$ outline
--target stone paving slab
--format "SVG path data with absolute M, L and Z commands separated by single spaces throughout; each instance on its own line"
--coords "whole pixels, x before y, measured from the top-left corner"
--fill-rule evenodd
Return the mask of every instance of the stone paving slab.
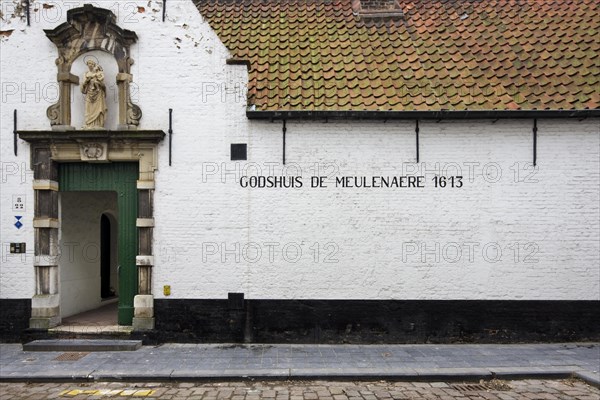
M 113 370 L 100 370 L 98 371 L 94 370 L 87 374 L 85 380 L 98 381 L 113 381 L 130 380 L 132 379 L 132 375 L 131 371 L 125 370 L 121 370 L 117 371 Z M 146 370 L 139 370 L 135 372 L 136 379 L 141 381 L 154 380 L 164 381 L 165 380 L 170 380 L 173 371 L 169 369 L 148 369 Z
M 585 380 L 597 384 L 600 380 L 600 345 L 596 343 L 567 343 L 569 344 L 480 345 L 280 345 L 186 344 L 166 344 L 158 346 L 143 346 L 136 351 L 118 352 L 90 352 L 75 360 L 63 361 L 65 352 L 24 352 L 19 344 L 0 344 L 0 381 L 37 380 L 41 381 L 64 380 L 106 381 L 111 380 L 141 381 L 154 380 L 196 380 L 222 378 L 283 378 L 287 379 L 363 377 L 373 378 L 382 377 L 409 380 L 426 380 L 490 379 L 495 376 L 507 378 L 517 378 L 541 376 L 564 377 L 578 373 Z
M 454 380 L 469 376 L 472 379 L 491 379 L 493 375 L 489 369 L 483 368 L 415 368 L 418 377 L 422 378 L 427 378 L 427 380 Z
M 37 370 L 25 370 L 21 371 L 12 371 L 5 374 L 3 371 L 0 381 L 73 381 L 84 381 L 89 380 L 89 376 L 90 374 L 84 371 L 54 371 L 51 375 L 46 372 L 44 372 Z
M 215 378 L 219 379 L 228 378 L 263 378 L 267 379 L 278 378 L 287 379 L 290 377 L 289 373 L 289 369 L 256 369 L 252 370 L 246 369 L 224 369 L 202 370 L 196 370 L 190 369 L 188 370 L 173 370 L 170 378 L 171 380 L 180 381 L 185 381 L 194 380 L 199 376 L 208 379 Z
M 536 376 L 541 377 L 541 376 L 554 377 L 568 377 L 581 370 L 580 366 L 572 365 L 574 366 L 556 366 L 534 367 L 500 367 L 490 368 L 490 372 L 496 377 L 504 379 L 510 379 L 514 377 Z

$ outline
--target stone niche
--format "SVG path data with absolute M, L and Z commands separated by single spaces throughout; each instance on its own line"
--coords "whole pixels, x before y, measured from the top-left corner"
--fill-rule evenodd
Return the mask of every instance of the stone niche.
M 58 71 L 57 78 L 59 85 L 59 101 L 48 108 L 47 115 L 50 120 L 52 130 L 59 131 L 75 130 L 71 122 L 71 108 L 72 104 L 71 91 L 71 85 L 79 85 L 79 77 L 72 73 L 73 63 L 81 56 L 92 51 L 101 51 L 112 55 L 116 61 L 118 70 L 115 78 L 117 86 L 118 98 L 118 123 L 117 130 L 137 130 L 142 114 L 141 109 L 131 101 L 130 85 L 132 81 L 131 66 L 134 62 L 131 56 L 130 46 L 137 42 L 137 36 L 135 32 L 123 29 L 116 25 L 116 17 L 110 10 L 99 8 L 87 4 L 82 7 L 69 10 L 67 14 L 67 21 L 54 29 L 45 30 L 46 35 L 56 46 L 58 50 L 58 56 L 56 63 Z M 107 76 L 107 80 L 112 78 Z

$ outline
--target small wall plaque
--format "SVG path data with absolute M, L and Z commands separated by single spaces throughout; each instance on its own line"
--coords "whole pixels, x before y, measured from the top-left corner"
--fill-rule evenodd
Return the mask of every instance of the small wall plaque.
M 24 254 L 26 251 L 26 243 L 10 243 L 10 253 L 13 254 Z
M 239 160 L 247 160 L 247 144 L 231 144 L 231 159 L 232 161 Z
M 25 211 L 25 200 L 26 196 L 24 195 L 13 195 L 13 206 L 12 208 L 14 212 L 20 212 Z

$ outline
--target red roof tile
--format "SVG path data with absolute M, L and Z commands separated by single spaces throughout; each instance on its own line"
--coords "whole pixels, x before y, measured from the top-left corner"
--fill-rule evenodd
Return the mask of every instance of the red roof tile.
M 231 52 L 233 57 L 250 61 L 249 104 L 255 105 L 257 110 L 417 110 L 600 109 L 600 0 L 397 0 L 404 15 L 385 18 L 362 18 L 351 0 L 194 0 L 201 13 Z

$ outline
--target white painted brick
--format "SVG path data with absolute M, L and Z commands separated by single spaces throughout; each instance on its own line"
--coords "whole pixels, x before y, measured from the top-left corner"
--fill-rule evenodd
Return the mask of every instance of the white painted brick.
M 153 286 L 155 298 L 163 298 L 162 285 L 171 285 L 171 298 L 226 298 L 228 292 L 244 292 L 248 298 L 390 299 L 528 299 L 577 300 L 600 298 L 600 229 L 599 120 L 539 120 L 537 183 L 514 182 L 514 163 L 524 166 L 532 160 L 532 121 L 463 121 L 421 122 L 420 165 L 459 163 L 465 176 L 471 164 L 477 174 L 460 189 L 432 189 L 400 189 L 248 189 L 240 188 L 234 172 L 222 184 L 219 179 L 223 166 L 245 168 L 255 164 L 275 163 L 280 170 L 282 157 L 281 122 L 248 121 L 245 115 L 246 97 L 226 95 L 223 102 L 221 87 L 248 84 L 244 66 L 226 66 L 228 52 L 196 11 L 191 1 L 168 1 L 168 22 L 160 22 L 160 2 L 135 1 L 147 11 L 143 14 L 119 13 L 120 26 L 136 31 L 140 39 L 133 49 L 133 79 L 140 89 L 136 99 L 144 114 L 141 129 L 168 129 L 168 108 L 174 108 L 173 165 L 169 168 L 167 140 L 159 146 L 159 168 L 156 174 Z M 415 164 L 414 122 L 288 122 L 287 168 L 301 167 L 306 186 L 316 164 L 330 173 L 335 164 L 339 175 L 398 175 Z M 65 21 L 37 22 L 27 29 L 21 21 L 10 20 L 15 32 L 2 42 L 2 83 L 25 82 L 28 88 L 51 83 L 55 81 L 55 49 L 42 31 Z M 16 175 L 3 176 L 0 198 L 3 245 L 11 241 L 26 241 L 29 249 L 33 249 L 33 204 L 32 177 Z M 2 99 L 0 140 L 3 171 L 13 165 L 29 167 L 28 145 L 20 141 L 18 158 L 12 155 L 12 109 L 20 110 L 19 129 L 48 129 L 46 109 L 52 102 L 29 95 L 21 103 L 21 92 Z M 479 243 L 472 263 L 464 255 L 457 263 L 403 259 L 402 244 L 411 241 L 435 245 Z M 33 259 L 22 262 L 3 254 L 0 284 L 2 298 L 30 297 L 33 293 Z M 264 253 L 260 262 L 252 263 L 229 255 L 223 263 L 220 254 L 203 258 L 203 248 L 212 244 L 231 247 L 259 243 Z M 15 193 L 28 195 L 24 229 L 14 230 L 10 204 Z M 296 263 L 281 261 L 281 247 L 289 242 L 301 244 L 304 256 Z M 522 247 L 518 263 L 508 245 L 535 243 L 537 263 L 522 262 L 527 252 Z M 481 246 L 497 242 L 503 249 L 503 259 L 494 263 L 482 259 Z M 229 162 L 230 143 L 248 143 L 248 162 Z M 496 164 L 503 174 L 496 184 L 482 176 L 483 165 L 491 172 Z M 337 263 L 324 263 L 328 242 L 337 245 Z M 275 262 L 269 262 L 266 243 L 279 242 Z M 319 262 L 314 262 L 312 250 L 317 243 L 320 249 Z M 217 175 L 202 174 L 214 166 L 219 169 Z
M 232 177 L 225 183 L 201 183 L 201 166 L 186 178 L 176 179 L 169 169 L 162 169 L 156 186 L 157 256 L 155 272 L 155 291 L 160 299 L 162 284 L 170 284 L 174 297 L 224 298 L 227 292 L 241 291 L 251 298 L 404 299 L 597 299 L 599 275 L 598 249 L 599 233 L 598 121 L 543 121 L 539 122 L 537 182 L 515 182 L 515 162 L 523 166 L 532 161 L 532 121 L 464 122 L 421 123 L 421 165 L 459 163 L 466 178 L 463 189 L 398 189 L 394 190 L 318 189 L 240 189 Z M 299 164 L 306 179 L 314 173 L 313 163 L 337 163 L 340 175 L 393 175 L 402 173 L 402 164 L 415 165 L 414 122 L 374 122 L 308 123 L 288 122 L 287 165 Z M 298 263 L 261 261 L 254 264 L 231 256 L 223 263 L 218 255 L 202 260 L 202 243 L 228 244 L 230 249 L 236 244 L 258 243 L 301 243 L 306 254 Z M 478 243 L 473 263 L 466 255 L 458 262 L 403 262 L 402 242 L 425 242 L 428 246 Z M 281 123 L 249 122 L 249 163 L 281 162 Z M 323 258 L 327 242 L 338 245 L 338 264 L 314 263 L 310 246 L 320 243 Z M 503 253 L 499 262 L 487 262 L 482 255 L 482 247 L 498 242 Z M 481 176 L 485 165 L 489 173 L 498 169 L 503 173 L 496 184 Z M 195 160 L 193 146 L 176 155 L 185 158 L 184 168 Z M 538 263 L 526 263 L 523 258 L 535 250 Z M 510 246 L 519 243 L 518 263 Z M 468 165 L 474 167 L 473 183 L 468 180 Z M 196 197 L 198 207 L 187 203 Z M 238 138 L 223 132 L 233 142 Z M 172 209 L 186 210 L 174 215 Z M 178 166 L 178 174 L 186 173 Z

